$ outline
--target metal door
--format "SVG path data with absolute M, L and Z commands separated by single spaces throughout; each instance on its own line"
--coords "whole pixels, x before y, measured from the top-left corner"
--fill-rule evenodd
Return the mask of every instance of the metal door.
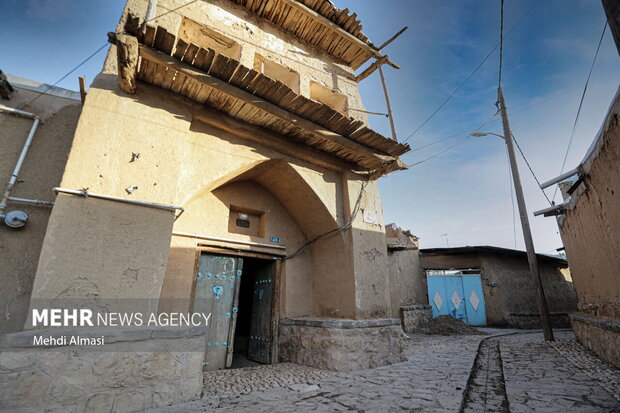
M 479 274 L 469 275 L 460 275 L 427 275 L 428 294 L 433 317 L 437 317 L 441 315 L 447 315 L 461 320 L 470 325 L 486 325 L 486 317 L 484 297 L 482 287 L 481 278 Z
M 477 275 L 461 275 L 465 297 L 465 301 L 467 317 L 467 324 L 481 326 L 486 325 L 486 313 L 484 295 L 482 287 L 481 277 L 478 273 Z
M 243 263 L 242 259 L 233 257 L 219 256 L 203 253 L 200 259 L 195 288 L 193 311 L 211 314 L 208 330 L 204 365 L 206 370 L 216 370 L 232 366 L 233 344 L 238 302 L 238 294 Z
M 256 273 L 254 281 L 253 298 L 248 351 L 248 359 L 267 364 L 271 362 L 271 343 L 272 339 L 271 332 L 272 301 L 274 276 L 275 272 L 275 265 L 272 263 L 263 267 Z

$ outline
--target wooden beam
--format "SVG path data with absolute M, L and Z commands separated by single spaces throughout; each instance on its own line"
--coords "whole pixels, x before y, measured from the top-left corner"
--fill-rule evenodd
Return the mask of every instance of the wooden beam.
M 351 34 L 338 25 L 296 0 L 281 0 L 282 2 L 298 11 L 315 20 L 329 30 L 349 40 L 368 52 L 375 58 L 380 58 L 381 56 L 380 52 L 366 43 Z
M 139 54 L 142 58 L 157 64 L 166 66 L 226 95 L 242 101 L 249 105 L 264 111 L 277 118 L 292 125 L 302 128 L 316 136 L 365 156 L 372 158 L 378 163 L 384 164 L 396 161 L 396 157 L 385 155 L 342 136 L 310 121 L 277 106 L 259 97 L 244 91 L 228 83 L 200 71 L 189 65 L 174 58 L 144 45 L 139 45 Z
M 124 34 L 108 33 L 109 42 L 115 44 L 117 48 L 118 78 L 120 88 L 127 93 L 134 94 L 136 90 L 136 85 L 138 62 L 138 50 L 139 46 L 138 39 L 134 36 Z
M 86 90 L 85 77 L 82 77 L 82 76 L 78 78 L 79 82 L 80 95 L 81 99 L 82 105 L 85 103 L 86 93 L 87 95 Z
M 357 76 L 355 77 L 355 81 L 359 83 L 359 82 L 363 80 L 369 76 L 378 69 L 379 66 L 384 63 L 387 58 L 387 56 L 383 56 L 371 64 L 370 66 Z
M 218 111 L 202 106 L 199 113 L 195 114 L 195 118 L 203 123 L 246 140 L 259 144 L 267 148 L 275 150 L 283 154 L 312 164 L 320 167 L 339 172 L 346 170 L 354 170 L 359 169 L 359 166 L 342 160 L 336 157 L 332 157 L 314 148 L 301 144 L 293 142 L 289 139 L 263 128 L 236 119 Z
M 408 26 L 405 26 L 398 32 L 380 46 L 376 49 L 379 50 L 381 50 L 391 43 L 393 41 L 408 29 Z

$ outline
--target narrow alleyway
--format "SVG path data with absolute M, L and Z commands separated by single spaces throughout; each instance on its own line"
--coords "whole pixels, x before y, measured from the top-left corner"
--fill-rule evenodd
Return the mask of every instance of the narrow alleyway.
M 332 373 L 292 364 L 282 364 L 224 371 L 207 374 L 204 395 L 202 400 L 149 411 L 153 413 L 221 411 L 226 412 L 325 412 L 342 411 L 375 412 L 407 411 L 440 412 L 620 412 L 620 372 L 609 367 L 588 354 L 575 342 L 571 331 L 556 332 L 556 344 L 550 345 L 542 341 L 542 334 L 535 332 L 513 332 L 514 334 L 499 336 L 441 336 L 413 335 L 406 342 L 408 361 L 393 365 L 350 373 Z M 491 334 L 504 333 L 497 330 L 486 330 Z

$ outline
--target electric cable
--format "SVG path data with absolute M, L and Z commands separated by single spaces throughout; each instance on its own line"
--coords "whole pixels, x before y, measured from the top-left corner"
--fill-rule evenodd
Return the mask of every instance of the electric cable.
M 460 140 L 456 142 L 456 143 L 437 153 L 420 161 L 414 163 L 406 166 L 410 168 L 419 165 L 437 157 L 453 149 L 463 143 L 471 137 L 473 133 L 477 132 L 485 126 L 492 122 L 487 121 L 471 132 Z M 492 117 L 496 116 L 499 112 L 496 112 Z
M 22 110 L 27 107 L 35 101 L 44 94 L 45 94 L 59 83 L 68 77 L 68 76 L 95 56 L 108 45 L 107 41 L 105 44 L 100 47 L 94 52 L 72 69 L 64 75 L 61 78 L 51 85 L 50 85 L 43 91 L 38 93 L 35 97 L 25 104 L 18 109 Z
M 410 139 L 423 127 L 452 99 L 456 94 L 477 72 L 500 45 L 499 42 L 484 58 L 478 65 L 465 79 L 439 106 L 439 107 L 418 126 L 402 143 L 406 143 Z M 519 20 L 506 34 L 503 38 L 507 38 L 522 22 L 539 3 L 542 0 L 537 0 L 523 15 Z
M 598 43 L 598 45 L 592 62 L 586 81 L 580 101 L 569 141 L 560 172 L 560 176 L 564 171 L 564 170 L 569 152 L 574 138 L 580 115 L 584 99 L 588 86 L 597 58 L 608 24 L 606 21 Z M 555 188 L 553 196 L 553 202 L 555 199 L 559 186 L 555 184 Z
M 342 225 L 316 236 L 302 245 L 293 253 L 284 257 L 280 258 L 281 261 L 289 260 L 299 255 L 309 246 L 313 243 L 322 239 L 324 239 L 334 234 L 343 232 L 352 227 L 352 225 L 361 208 L 361 202 L 364 191 L 369 181 L 363 181 L 361 185 L 360 191 L 353 209 L 350 220 L 346 224 Z
M 580 87 L 576 87 L 550 97 L 534 104 L 523 107 L 511 112 L 511 117 L 513 117 L 517 114 L 533 108 L 573 92 L 581 88 Z M 438 139 L 422 146 L 411 150 L 407 153 L 418 151 L 442 142 L 462 135 L 468 131 L 463 129 L 463 131 L 444 137 Z M 493 117 L 486 125 L 499 121 L 500 120 Z
M 514 248 L 517 249 L 517 240 L 516 223 L 515 206 L 514 193 L 514 189 L 510 164 L 509 158 L 508 147 L 505 147 L 506 151 L 508 168 L 509 182 L 512 210 L 513 233 L 514 243 Z
M 512 134 L 512 138 L 518 149 L 528 168 L 535 180 L 539 188 L 540 188 L 540 182 L 533 170 L 529 162 L 525 156 L 519 144 L 514 135 L 515 134 Z M 544 191 L 544 190 L 540 189 L 550 205 L 553 205 L 552 201 L 549 198 Z

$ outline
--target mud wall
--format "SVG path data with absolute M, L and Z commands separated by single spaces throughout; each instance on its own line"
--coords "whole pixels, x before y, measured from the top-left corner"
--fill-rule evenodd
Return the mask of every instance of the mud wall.
M 426 277 L 420 265 L 420 257 L 419 250 L 396 250 L 388 251 L 389 277 L 390 285 L 391 307 L 391 317 L 400 317 L 400 308 L 404 306 L 423 305 L 428 303 Z
M 538 314 L 538 309 L 526 255 L 516 256 L 506 254 L 478 253 L 459 255 L 432 255 L 421 253 L 421 261 L 423 269 L 456 269 L 477 268 L 481 270 L 482 287 L 484 292 L 487 325 L 503 326 L 507 324 L 509 313 L 531 314 Z M 576 295 L 572 283 L 565 278 L 562 272 L 567 265 L 550 260 L 539 259 L 539 268 L 546 294 L 549 311 L 555 313 L 569 313 L 576 310 Z
M 506 325 L 510 313 L 538 314 L 537 297 L 531 278 L 527 257 L 490 254 L 481 254 L 483 289 L 485 294 L 487 321 L 488 325 Z M 573 285 L 565 279 L 560 269 L 566 267 L 553 261 L 547 261 L 539 259 L 539 270 L 543 283 L 549 311 L 551 313 L 569 313 L 576 310 L 576 295 Z M 492 283 L 497 283 L 495 287 L 491 286 Z
M 15 90 L 10 100 L 4 100 L 0 103 L 9 107 L 20 108 L 32 101 L 24 110 L 37 114 L 43 119 L 38 128 L 20 173 L 19 180 L 11 195 L 15 197 L 54 201 L 53 188 L 59 185 L 81 109 L 81 103 L 73 99 L 46 94 L 41 94 L 21 87 L 14 83 Z M 40 253 L 47 226 L 51 208 L 16 202 L 9 202 L 7 211 L 18 210 L 26 212 L 29 216 L 28 225 L 16 231 L 0 223 L 0 316 L 0 333 L 18 331 L 22 328 L 26 315 Z M 2 193 L 15 166 L 32 125 L 33 120 L 0 113 L 0 185 Z
M 581 312 L 592 315 L 620 319 L 620 254 L 620 209 L 618 199 L 620 195 L 620 129 L 619 122 L 620 100 L 617 98 L 603 127 L 602 139 L 597 143 L 590 160 L 586 163 L 587 173 L 584 184 L 575 192 L 564 217 L 559 218 L 560 232 L 571 268 L 571 272 L 579 300 L 579 308 Z

